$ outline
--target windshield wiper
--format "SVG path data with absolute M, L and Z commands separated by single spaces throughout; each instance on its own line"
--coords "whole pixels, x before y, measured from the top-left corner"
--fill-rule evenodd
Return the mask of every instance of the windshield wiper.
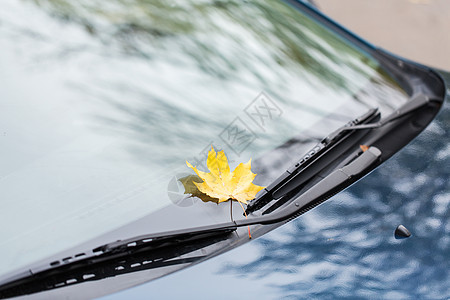
M 380 121 L 380 114 L 376 108 L 370 110 L 361 116 L 351 121 L 326 137 L 309 151 L 303 158 L 279 177 L 271 184 L 267 187 L 253 200 L 248 205 L 246 209 L 246 215 L 259 210 L 271 202 L 278 199 L 277 203 L 273 204 L 270 208 L 263 212 L 263 215 L 272 212 L 292 197 L 287 197 L 289 194 L 307 184 L 309 180 L 329 163 L 341 155 L 341 151 L 329 151 L 341 147 L 345 147 L 345 140 L 351 137 L 351 141 L 359 138 L 363 136 L 371 129 L 379 128 L 395 120 L 400 118 L 417 109 L 424 106 L 429 102 L 429 98 L 422 94 L 420 94 L 385 118 Z M 345 159 L 341 165 L 355 158 L 351 156 Z
M 253 200 L 249 203 L 246 209 L 246 213 L 249 214 L 264 207 L 270 202 L 276 199 L 280 199 L 288 193 L 304 184 L 334 159 L 341 154 L 340 151 L 335 151 L 331 158 L 329 153 L 326 160 L 324 155 L 326 152 L 331 153 L 330 149 L 337 146 L 352 135 L 352 140 L 361 138 L 367 131 L 363 131 L 353 132 L 354 128 L 359 125 L 368 123 L 374 121 L 378 121 L 380 116 L 378 109 L 375 108 L 370 110 L 363 115 L 349 122 L 344 126 L 324 138 L 301 158 L 297 163 L 287 170 L 271 184 L 267 187 Z
M 41 267 L 32 269 L 6 281 L 0 283 L 0 299 L 12 297 L 44 291 L 85 282 L 98 280 L 134 272 L 164 267 L 172 267 L 178 265 L 193 263 L 205 258 L 209 253 L 201 250 L 210 246 L 228 240 L 236 228 L 232 226 L 218 230 L 205 230 L 191 234 L 176 234 L 161 236 L 147 236 L 133 239 L 133 241 L 123 241 L 109 244 L 93 249 L 91 255 L 84 254 L 79 260 L 76 255 L 56 261 Z

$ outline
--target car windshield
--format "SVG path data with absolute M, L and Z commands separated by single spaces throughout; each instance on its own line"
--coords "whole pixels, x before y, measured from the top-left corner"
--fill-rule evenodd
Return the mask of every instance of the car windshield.
M 230 221 L 230 205 L 187 196 L 180 180 L 195 173 L 185 165 L 187 160 L 204 172 L 207 152 L 212 148 L 225 151 L 232 168 L 252 158 L 252 171 L 258 174 L 255 183 L 266 187 L 319 140 L 347 122 L 375 107 L 386 115 L 407 101 L 408 96 L 367 53 L 320 24 L 307 14 L 285 2 L 276 0 L 221 1 L 99 0 L 84 1 L 56 0 L 22 1 L 4 0 L 0 13 L 0 109 L 0 266 L 0 276 L 133 222 L 133 234 L 137 235 Z M 232 218 L 242 218 L 242 209 L 234 202 Z

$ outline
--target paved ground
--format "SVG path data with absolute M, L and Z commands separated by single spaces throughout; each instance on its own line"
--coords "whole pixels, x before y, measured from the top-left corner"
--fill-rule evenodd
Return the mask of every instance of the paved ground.
M 322 11 L 346 27 L 374 44 L 404 57 L 435 67 L 450 71 L 450 0 L 315 0 L 315 2 Z

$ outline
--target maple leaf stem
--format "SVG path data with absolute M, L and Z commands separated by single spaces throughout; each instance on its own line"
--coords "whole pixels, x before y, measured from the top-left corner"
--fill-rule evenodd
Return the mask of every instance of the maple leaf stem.
M 245 218 L 247 219 L 248 217 L 246 212 L 243 206 L 240 201 L 238 201 L 239 205 L 240 205 L 244 212 Z M 252 238 L 250 230 L 250 226 L 246 226 L 248 227 L 248 234 L 250 239 Z
M 231 220 L 233 223 L 233 212 L 232 205 L 232 201 L 230 201 L 230 214 Z

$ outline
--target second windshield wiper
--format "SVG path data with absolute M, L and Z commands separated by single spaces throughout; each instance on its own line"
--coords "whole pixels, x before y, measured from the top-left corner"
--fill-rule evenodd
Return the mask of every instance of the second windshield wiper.
M 287 170 L 271 184 L 267 187 L 253 200 L 248 205 L 246 209 L 246 215 L 261 209 L 270 203 L 274 203 L 262 214 L 270 213 L 291 199 L 295 192 L 303 187 L 308 185 L 309 180 L 317 174 L 329 164 L 337 159 L 341 155 L 343 150 L 353 144 L 364 136 L 372 129 L 379 128 L 398 119 L 419 108 L 427 104 L 431 100 L 423 94 L 420 93 L 411 100 L 385 118 L 380 119 L 380 114 L 377 108 L 371 109 L 364 114 L 351 121 L 324 138 L 293 166 Z M 344 165 L 354 159 L 354 155 L 344 159 L 339 165 Z
M 329 150 L 341 144 L 345 143 L 346 139 L 352 136 L 352 141 L 360 138 L 367 133 L 367 130 L 355 132 L 351 129 L 358 125 L 367 124 L 378 121 L 380 117 L 379 110 L 375 108 L 370 110 L 361 116 L 349 122 L 344 126 L 335 131 L 326 137 L 303 156 L 297 163 L 287 170 L 271 184 L 267 187 L 252 201 L 247 205 L 246 213 L 249 214 L 262 208 L 272 201 L 281 198 L 295 189 L 297 189 L 304 184 L 322 169 L 331 161 L 335 159 L 341 154 L 340 151 L 335 151 L 334 155 Z M 327 159 L 323 159 L 327 153 Z

